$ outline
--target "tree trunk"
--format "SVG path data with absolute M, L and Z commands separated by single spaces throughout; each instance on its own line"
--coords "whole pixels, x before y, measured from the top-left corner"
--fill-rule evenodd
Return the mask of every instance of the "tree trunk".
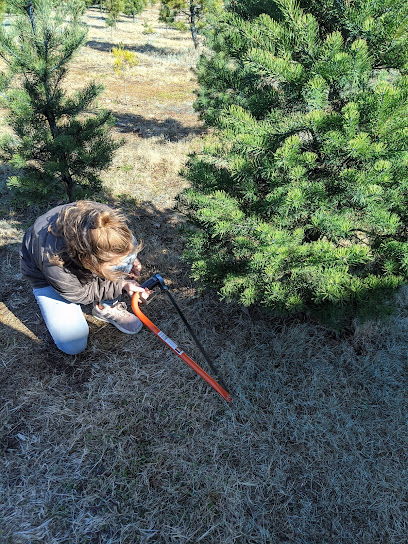
M 190 0 L 190 28 L 194 45 L 195 49 L 199 48 L 198 47 L 198 30 L 196 24 L 196 22 L 199 17 L 199 9 L 197 5 L 195 4 L 193 0 Z
M 124 89 L 125 101 L 126 105 L 128 104 L 127 93 L 126 82 L 126 78 L 125 69 L 123 66 L 123 72 L 122 70 L 123 75 Z

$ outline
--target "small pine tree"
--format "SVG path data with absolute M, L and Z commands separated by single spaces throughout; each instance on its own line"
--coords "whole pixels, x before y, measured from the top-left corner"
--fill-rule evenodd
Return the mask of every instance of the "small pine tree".
M 116 28 L 118 19 L 120 15 L 125 9 L 125 0 L 104 0 L 104 7 L 107 12 L 107 17 L 105 21 L 106 25 L 112 29 Z
M 207 123 L 218 128 L 217 137 L 210 140 L 202 153 L 191 156 L 186 172 L 192 186 L 180 196 L 180 205 L 194 225 L 187 233 L 188 241 L 187 257 L 192 264 L 193 278 L 218 290 L 225 298 L 237 300 L 246 306 L 257 304 L 283 315 L 299 312 L 312 312 L 333 325 L 344 323 L 358 311 L 375 312 L 390 293 L 408 279 L 408 31 L 406 25 L 408 5 L 402 0 L 380 2 L 327 0 L 298 3 L 294 0 L 277 0 L 263 5 L 266 12 L 260 13 L 257 1 L 236 0 L 210 33 L 208 43 L 214 53 L 202 57 L 198 71 L 200 88 L 197 106 Z
M 143 29 L 142 33 L 145 35 L 150 36 L 150 35 L 155 33 L 155 31 L 151 24 L 145 19 L 143 22 Z
M 124 91 L 125 101 L 128 105 L 127 92 L 127 74 L 131 69 L 139 64 L 139 60 L 134 52 L 127 50 L 123 49 L 123 44 L 119 44 L 118 48 L 112 48 L 112 54 L 114 58 L 114 63 L 113 67 L 115 72 L 118 76 L 122 78 L 124 86 Z
M 136 20 L 136 15 L 140 14 L 146 7 L 147 5 L 147 0 L 125 0 L 124 3 L 123 11 L 125 15 L 133 17 L 132 18 L 134 23 Z
M 28 199 L 67 195 L 70 200 L 77 196 L 79 188 L 86 193 L 94 191 L 100 187 L 99 172 L 110 163 L 113 151 L 118 147 L 107 132 L 115 124 L 110 112 L 95 110 L 93 103 L 102 90 L 102 86 L 91 83 L 81 90 L 68 96 L 62 87 L 68 63 L 86 40 L 86 30 L 80 20 L 78 9 L 65 2 L 56 9 L 50 0 L 37 0 L 27 2 L 16 1 L 13 6 L 14 15 L 9 28 L 1 27 L 0 32 L 0 56 L 5 62 L 8 69 L 1 77 L 3 105 L 9 110 L 8 120 L 14 134 L 2 138 L 0 144 L 3 158 L 23 173 L 12 178 L 9 183 Z

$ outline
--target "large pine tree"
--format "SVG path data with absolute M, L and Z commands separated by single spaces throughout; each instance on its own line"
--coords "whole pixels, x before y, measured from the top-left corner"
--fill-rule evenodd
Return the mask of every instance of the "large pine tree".
M 28 201 L 43 198 L 67 195 L 70 200 L 96 190 L 100 187 L 99 172 L 110 163 L 113 151 L 118 147 L 108 132 L 115 122 L 111 112 L 96 109 L 94 102 L 102 90 L 102 86 L 92 82 L 76 93 L 67 93 L 63 85 L 70 60 L 86 41 L 86 29 L 80 18 L 84 8 L 81 2 L 54 2 L 50 0 L 13 0 L 12 5 L 13 14 L 10 25 L 0 27 L 0 56 L 5 62 L 7 69 L 0 77 L 2 103 L 9 110 L 8 121 L 12 129 L 12 135 L 3 136 L 0 145 L 4 159 L 22 172 L 9 181 Z
M 279 313 L 314 312 L 333 324 L 355 314 L 356 309 L 370 312 L 379 307 L 385 296 L 408 279 L 408 25 L 408 3 L 404 0 L 335 0 L 313 1 L 279 0 L 261 3 L 250 0 L 235 0 L 207 37 L 212 54 L 202 57 L 198 69 L 200 86 L 197 107 L 208 124 L 218 128 L 202 152 L 191 157 L 185 173 L 193 186 L 180 196 L 181 207 L 190 218 L 193 228 L 189 229 L 187 254 L 195 279 L 218 290 L 225 298 L 241 301 L 244 305 L 259 304 Z

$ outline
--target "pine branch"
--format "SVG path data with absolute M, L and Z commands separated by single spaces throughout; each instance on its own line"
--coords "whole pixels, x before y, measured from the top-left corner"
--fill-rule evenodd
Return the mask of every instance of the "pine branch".
M 28 15 L 32 30 L 33 31 L 34 41 L 35 49 L 36 47 L 38 57 L 41 57 L 41 52 L 40 48 L 38 44 L 38 40 L 37 36 L 36 25 L 34 15 L 34 8 L 33 4 L 31 0 L 29 0 L 26 6 L 25 5 L 25 9 Z

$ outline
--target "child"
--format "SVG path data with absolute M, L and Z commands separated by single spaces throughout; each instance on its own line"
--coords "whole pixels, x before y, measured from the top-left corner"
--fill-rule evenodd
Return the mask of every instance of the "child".
M 142 323 L 134 314 L 127 311 L 125 303 L 118 300 L 124 290 L 131 296 L 136 292 L 143 292 L 142 298 L 148 298 L 149 291 L 141 288 L 137 282 L 124 278 L 140 276 L 141 265 L 136 256 L 141 248 L 128 228 L 125 217 L 119 212 L 103 204 L 89 201 L 79 201 L 71 204 L 56 207 L 39 217 L 27 231 L 23 239 L 21 251 L 21 271 L 30 283 L 47 327 L 57 347 L 64 352 L 71 355 L 79 354 L 86 348 L 89 329 L 79 304 L 93 304 L 92 315 L 98 319 L 111 323 L 124 333 L 135 334 L 142 328 Z

